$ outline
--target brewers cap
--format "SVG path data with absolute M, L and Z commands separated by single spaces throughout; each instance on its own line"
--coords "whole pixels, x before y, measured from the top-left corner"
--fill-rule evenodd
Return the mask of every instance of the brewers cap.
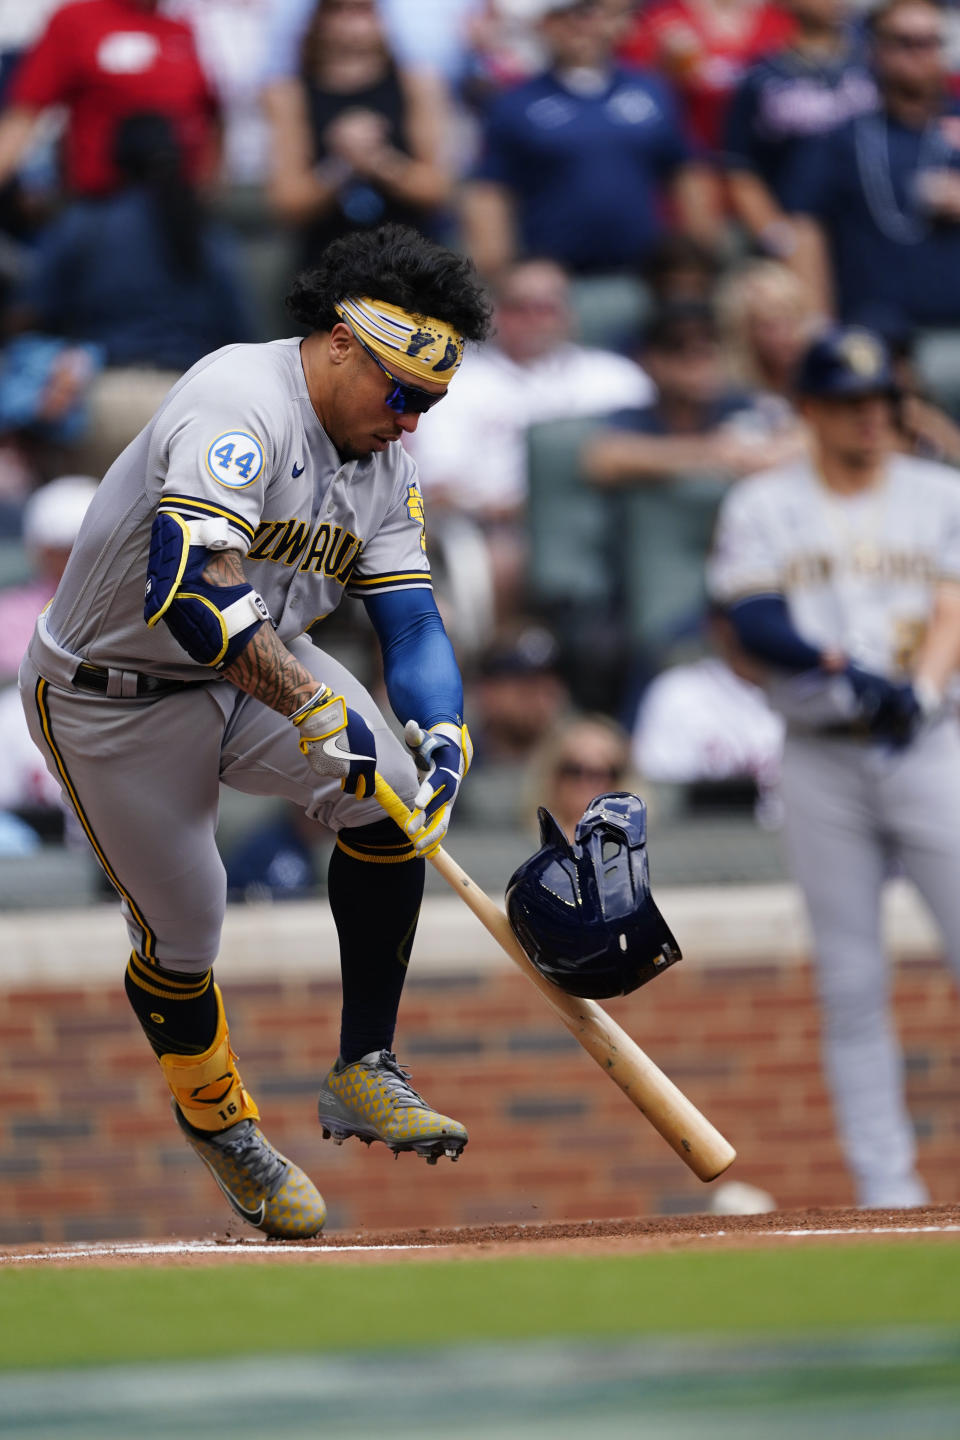
M 796 386 L 799 394 L 814 397 L 854 397 L 882 393 L 893 393 L 897 388 L 892 369 L 889 350 L 879 335 L 862 327 L 847 326 L 832 328 L 818 336 L 810 345 L 802 357 L 798 368 Z

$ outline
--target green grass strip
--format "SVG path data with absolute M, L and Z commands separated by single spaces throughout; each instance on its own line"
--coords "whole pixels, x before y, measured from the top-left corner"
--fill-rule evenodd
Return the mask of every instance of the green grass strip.
M 0 1272 L 0 1368 L 363 1349 L 544 1337 L 660 1335 L 766 1335 L 910 1325 L 960 1327 L 960 1245 L 914 1241 L 835 1247 L 803 1245 L 767 1250 L 583 1257 L 557 1257 L 371 1264 L 314 1263 L 240 1264 L 102 1269 L 5 1269 Z

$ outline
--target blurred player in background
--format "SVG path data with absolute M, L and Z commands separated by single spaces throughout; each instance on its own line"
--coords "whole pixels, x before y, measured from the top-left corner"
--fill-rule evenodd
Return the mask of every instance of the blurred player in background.
M 960 487 L 954 470 L 894 452 L 894 386 L 888 351 L 875 333 L 851 327 L 830 330 L 812 343 L 800 364 L 798 391 L 812 438 L 812 456 L 745 480 L 728 495 L 721 511 L 710 576 L 714 594 L 726 606 L 741 645 L 767 667 L 767 692 L 787 723 L 782 778 L 786 839 L 792 870 L 806 897 L 817 957 L 827 1075 L 859 1204 L 871 1207 L 913 1206 L 927 1201 L 927 1189 L 915 1170 L 915 1143 L 904 1099 L 902 1059 L 889 1011 L 890 976 L 881 935 L 880 896 L 886 878 L 898 868 L 916 885 L 939 925 L 950 962 L 960 972 L 960 738 L 952 692 L 960 656 Z

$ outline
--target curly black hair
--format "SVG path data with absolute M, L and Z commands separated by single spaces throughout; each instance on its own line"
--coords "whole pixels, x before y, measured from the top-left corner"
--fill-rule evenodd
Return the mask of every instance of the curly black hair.
M 490 299 L 470 259 L 429 240 L 411 228 L 392 223 L 372 230 L 354 232 L 332 242 L 321 252 L 316 266 L 298 275 L 285 302 L 292 316 L 311 331 L 329 331 L 340 319 L 333 306 L 344 298 L 368 297 L 397 305 L 415 316 L 434 316 L 471 341 L 483 341 L 490 333 L 492 310 Z

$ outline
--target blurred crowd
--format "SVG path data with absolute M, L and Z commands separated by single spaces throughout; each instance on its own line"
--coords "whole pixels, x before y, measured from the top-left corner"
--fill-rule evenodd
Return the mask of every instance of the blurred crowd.
M 881 334 L 897 360 L 899 444 L 904 451 L 960 465 L 960 68 L 959 11 L 924 0 L 558 0 L 66 0 L 0 0 L 0 684 L 0 850 L 21 854 L 61 834 L 42 764 L 34 763 L 10 687 L 35 614 L 48 601 L 92 489 L 187 367 L 218 346 L 294 333 L 282 307 L 289 281 L 331 238 L 396 219 L 471 254 L 496 297 L 495 338 L 468 354 L 448 399 L 409 439 L 422 477 L 437 595 L 467 678 L 467 714 L 488 784 L 466 786 L 462 819 L 525 825 L 538 799 L 569 829 L 596 791 L 651 782 L 737 797 L 769 817 L 782 733 L 724 616 L 706 602 L 705 564 L 718 505 L 732 481 L 804 454 L 809 440 L 792 391 L 797 356 L 831 316 Z M 227 856 L 234 895 L 309 894 L 319 879 L 309 824 L 278 811 Z M 359 677 L 375 685 L 377 661 L 364 620 L 348 603 L 324 626 L 324 647 L 344 646 Z

